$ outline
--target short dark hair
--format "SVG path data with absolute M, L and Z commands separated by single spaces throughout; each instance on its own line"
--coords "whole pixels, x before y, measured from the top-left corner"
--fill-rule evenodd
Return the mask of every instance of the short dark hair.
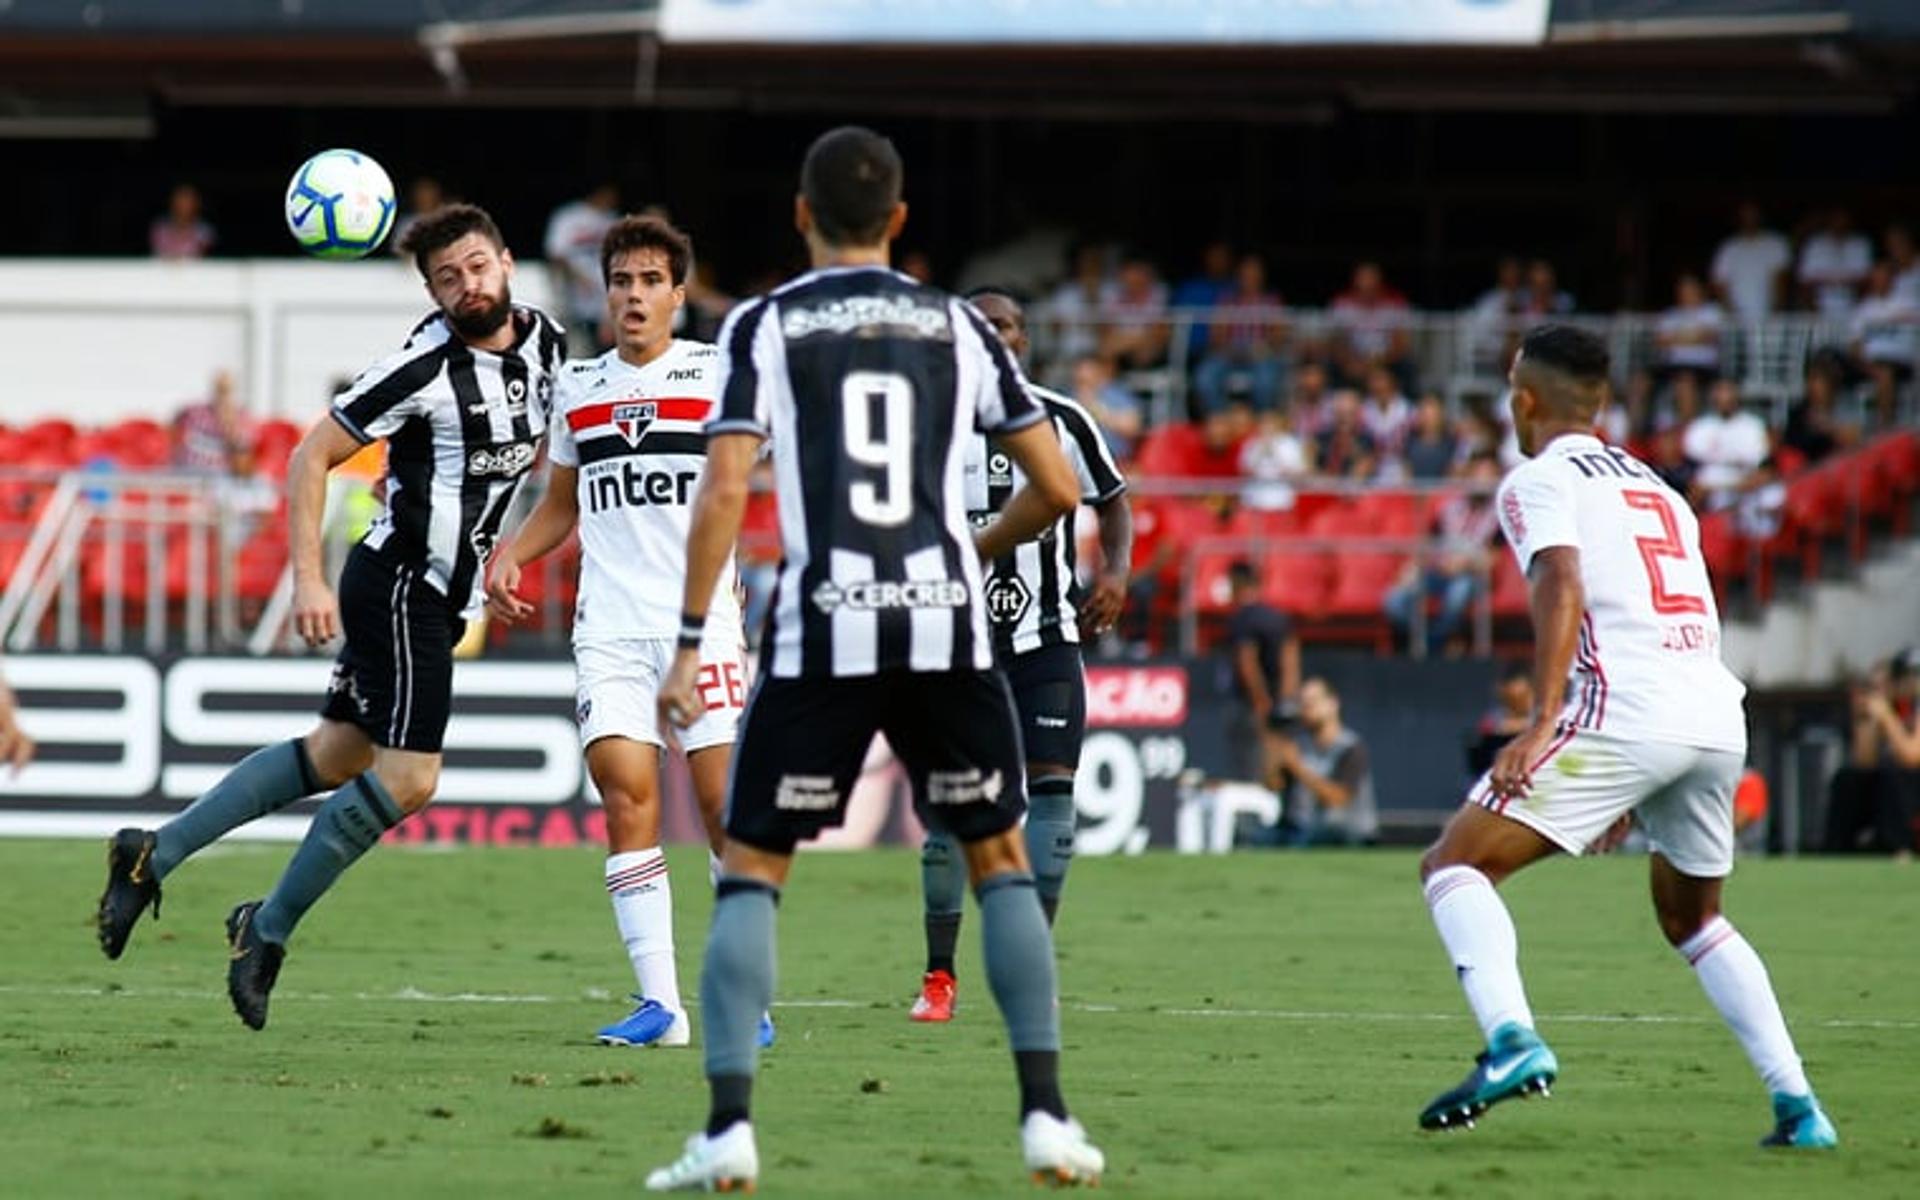
M 455 202 L 420 217 L 404 234 L 400 243 L 401 252 L 412 257 L 419 272 L 424 278 L 428 273 L 427 260 L 434 253 L 451 245 L 467 235 L 477 233 L 483 236 L 497 249 L 505 250 L 504 239 L 497 225 L 486 211 L 475 205 Z
M 1236 589 L 1252 586 L 1257 582 L 1257 575 L 1254 567 L 1249 561 L 1243 559 L 1234 561 L 1228 566 L 1227 575 L 1230 587 Z
M 808 150 L 801 171 L 800 189 L 811 211 L 816 230 L 827 243 L 840 246 L 866 246 L 876 244 L 885 236 L 887 224 L 902 195 L 904 168 L 898 152 L 888 138 L 861 126 L 841 126 L 820 136 Z
M 1539 326 L 1528 332 L 1519 349 L 1526 362 L 1550 367 L 1585 385 L 1606 381 L 1610 370 L 1610 353 L 1604 340 L 1594 333 L 1574 326 L 1556 323 Z
M 693 249 L 690 237 L 662 217 L 651 215 L 621 217 L 610 227 L 602 240 L 601 259 L 603 282 L 610 283 L 613 262 L 620 254 L 649 249 L 659 250 L 667 260 L 671 281 L 676 286 L 685 286 L 692 265 Z

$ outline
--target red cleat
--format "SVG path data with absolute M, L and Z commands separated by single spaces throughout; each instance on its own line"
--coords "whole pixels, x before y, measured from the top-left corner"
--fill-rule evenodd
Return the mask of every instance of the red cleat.
M 910 1019 L 919 1022 L 947 1022 L 953 1019 L 957 983 L 951 974 L 943 970 L 928 972 L 923 978 L 922 989 L 910 1012 Z

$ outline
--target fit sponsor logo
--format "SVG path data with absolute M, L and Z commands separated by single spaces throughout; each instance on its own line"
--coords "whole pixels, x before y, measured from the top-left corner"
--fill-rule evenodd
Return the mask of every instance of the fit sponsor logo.
M 532 467 L 537 452 L 535 443 L 529 441 L 511 443 L 473 451 L 467 462 L 467 473 L 472 476 L 489 476 L 516 477 Z
M 811 592 L 811 601 L 821 612 L 830 613 L 842 608 L 854 611 L 871 611 L 930 608 L 958 608 L 966 606 L 969 600 L 968 588 L 964 582 L 943 580 L 867 581 L 839 584 L 826 579 Z
M 984 596 L 989 617 L 995 624 L 1010 625 L 1017 624 L 1026 613 L 1032 601 L 1032 592 L 1019 576 L 996 576 L 986 584 Z
M 615 405 L 611 414 L 611 422 L 615 428 L 630 445 L 637 445 L 657 415 L 657 405 L 653 403 Z
M 1188 681 L 1185 671 L 1175 667 L 1129 667 L 1113 668 L 1089 667 L 1086 672 L 1089 725 L 1101 727 L 1178 726 L 1185 724 L 1188 711 Z
M 782 775 L 777 784 L 774 801 L 776 809 L 787 811 L 831 811 L 840 804 L 840 794 L 831 775 Z
M 970 768 L 962 771 L 933 771 L 929 773 L 927 785 L 928 802 L 933 805 L 962 805 L 979 803 L 992 804 L 997 803 L 1004 789 L 1004 780 L 999 769 L 984 774 L 979 768 Z

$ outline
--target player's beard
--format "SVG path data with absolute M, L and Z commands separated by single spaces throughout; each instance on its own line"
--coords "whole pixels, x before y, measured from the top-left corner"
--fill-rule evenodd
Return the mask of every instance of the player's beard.
M 445 313 L 449 324 L 463 339 L 470 341 L 483 340 L 495 334 L 511 318 L 511 305 L 510 290 L 503 284 L 500 292 L 487 303 L 477 308 L 458 307 Z

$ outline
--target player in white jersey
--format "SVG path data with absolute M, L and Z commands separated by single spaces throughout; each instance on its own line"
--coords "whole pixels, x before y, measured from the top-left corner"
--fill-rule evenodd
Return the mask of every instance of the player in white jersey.
M 515 621 L 533 610 L 518 594 L 522 567 L 559 546 L 578 525 L 583 558 L 572 634 L 578 675 L 578 721 L 589 772 L 602 798 L 607 820 L 606 888 L 638 982 L 637 1008 L 596 1035 L 605 1044 L 683 1046 L 691 1040 L 674 959 L 670 884 L 660 842 L 660 756 L 668 744 L 657 720 L 657 690 L 674 653 L 686 556 L 689 504 L 706 459 L 704 424 L 717 397 L 717 359 L 712 346 L 672 338 L 672 323 L 683 302 L 693 248 L 684 234 L 657 217 L 628 217 L 614 224 L 603 240 L 601 257 L 616 348 L 597 358 L 567 364 L 556 388 L 549 448 L 552 472 L 547 493 L 519 531 L 497 553 L 488 583 L 489 604 L 504 620 Z M 745 695 L 743 626 L 729 561 L 716 593 L 701 653 L 700 687 L 707 711 L 676 738 L 687 760 L 711 850 L 722 846 L 721 815 L 737 720 Z
M 1648 467 L 1591 432 L 1606 397 L 1609 355 L 1601 339 L 1573 327 L 1548 325 L 1528 334 L 1511 371 L 1513 422 L 1527 461 L 1505 479 L 1496 499 L 1504 531 L 1530 583 L 1538 707 L 1533 723 L 1507 746 L 1421 862 L 1426 900 L 1488 1045 L 1465 1080 L 1430 1103 L 1419 1118 L 1424 1129 L 1463 1128 L 1500 1100 L 1546 1092 L 1558 1072 L 1557 1058 L 1536 1033 L 1517 966 L 1517 935 L 1495 885 L 1534 861 L 1562 851 L 1576 856 L 1637 820 L 1652 844 L 1651 889 L 1659 924 L 1740 1041 L 1772 1095 L 1775 1124 L 1764 1145 L 1823 1148 L 1837 1144 L 1834 1128 L 1814 1097 L 1759 956 L 1721 913 L 1722 886 L 1733 865 L 1732 797 L 1746 757 L 1744 687 L 1720 662 L 1720 624 L 1693 513 Z

